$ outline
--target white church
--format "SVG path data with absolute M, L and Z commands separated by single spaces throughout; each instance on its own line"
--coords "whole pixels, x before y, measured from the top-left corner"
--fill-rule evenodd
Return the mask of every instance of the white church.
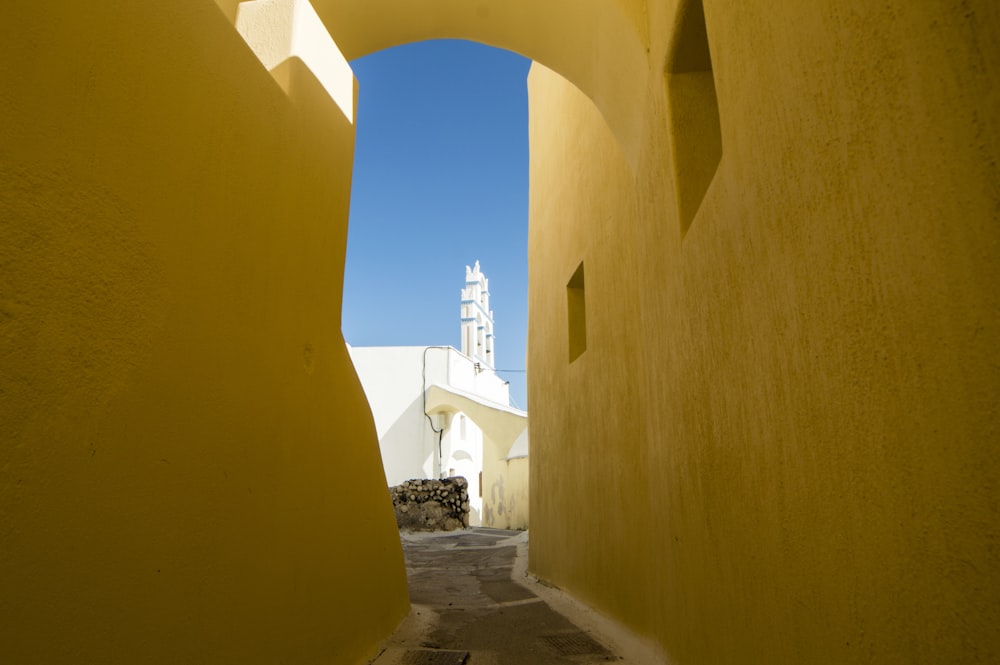
M 527 413 L 510 405 L 508 383 L 497 375 L 493 312 L 490 308 L 489 284 L 477 261 L 473 267 L 466 266 L 465 285 L 461 292 L 461 350 L 448 346 L 347 347 L 372 409 L 388 486 L 393 486 L 410 479 L 461 476 L 469 481 L 470 525 L 527 529 L 528 446 Z

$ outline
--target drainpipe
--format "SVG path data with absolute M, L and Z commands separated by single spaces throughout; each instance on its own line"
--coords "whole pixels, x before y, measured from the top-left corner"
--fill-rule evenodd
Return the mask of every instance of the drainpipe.
M 437 478 L 443 478 L 443 461 L 442 456 L 443 450 L 442 446 L 443 434 L 445 428 L 443 424 L 439 430 L 435 427 L 433 419 L 426 409 L 426 397 L 427 383 L 426 379 L 427 359 L 427 352 L 431 349 L 438 349 L 447 350 L 451 347 L 445 346 L 430 346 L 424 348 L 422 362 L 422 391 L 423 411 L 433 432 L 438 435 L 437 456 Z

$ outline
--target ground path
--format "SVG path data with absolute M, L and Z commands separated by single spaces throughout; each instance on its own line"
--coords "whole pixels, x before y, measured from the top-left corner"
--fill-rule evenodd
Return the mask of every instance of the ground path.
M 628 658 L 618 655 L 623 636 L 609 637 L 614 631 L 600 634 L 601 620 L 558 591 L 541 585 L 526 575 L 527 532 L 474 528 L 461 531 L 401 534 L 406 562 L 412 610 L 372 665 L 592 665 L 614 662 L 639 665 L 651 661 L 644 658 Z

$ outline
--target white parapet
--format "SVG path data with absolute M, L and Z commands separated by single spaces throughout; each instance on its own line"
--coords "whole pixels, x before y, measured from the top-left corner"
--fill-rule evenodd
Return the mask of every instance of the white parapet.
M 354 75 L 347 61 L 308 0 L 253 0 L 239 4 L 235 27 L 269 72 L 290 57 L 296 57 L 303 61 L 351 123 L 353 123 L 354 99 Z

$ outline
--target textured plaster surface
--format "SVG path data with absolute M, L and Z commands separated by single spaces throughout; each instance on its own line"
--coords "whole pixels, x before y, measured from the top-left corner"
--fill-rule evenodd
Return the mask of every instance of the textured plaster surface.
M 514 51 L 559 71 L 584 91 L 604 113 L 623 146 L 626 157 L 634 161 L 638 157 L 644 122 L 641 107 L 635 103 L 645 96 L 644 85 L 649 72 L 644 32 L 645 0 L 475 0 L 435 0 L 431 2 L 414 2 L 410 0 L 314 0 L 313 4 L 346 58 L 351 60 L 385 48 L 427 39 L 448 38 L 466 39 Z
M 354 79 L 353 72 L 312 7 L 308 0 L 255 0 L 239 4 L 235 26 L 267 69 L 271 70 L 290 57 L 300 58 L 306 64 L 349 121 L 354 122 Z
M 530 77 L 532 159 L 530 240 L 529 409 L 532 414 L 532 568 L 539 574 L 644 631 L 651 631 L 676 662 L 890 662 L 894 663 L 989 662 L 1000 654 L 997 437 L 1000 186 L 997 174 L 1000 49 L 997 6 L 988 2 L 885 3 L 705 3 L 722 131 L 722 161 L 685 236 L 670 183 L 684 177 L 670 160 L 666 85 L 652 77 L 644 103 L 647 133 L 633 183 L 603 118 L 579 91 L 536 64 Z M 582 259 L 587 263 L 587 352 L 566 364 L 562 285 Z M 651 68 L 669 53 L 676 3 L 650 3 Z M 631 472 L 637 484 L 612 502 L 593 499 L 580 490 L 600 467 L 615 478 Z M 616 532 L 611 519 L 646 521 L 652 533 Z M 634 277 L 636 297 L 611 292 Z M 582 525 L 595 525 L 613 537 L 593 537 Z M 609 420 L 608 414 L 628 413 L 632 420 Z
M 685 183 L 684 165 L 674 161 L 665 68 L 681 13 L 694 1 L 317 0 L 314 6 L 347 59 L 408 41 L 439 37 L 467 38 L 515 50 L 541 62 L 531 73 L 530 371 L 532 570 L 655 641 L 677 663 L 974 663 L 1000 658 L 998 455 L 1000 139 L 1000 6 L 991 0 L 703 3 L 721 130 L 720 162 L 690 220 L 678 219 L 675 183 Z M 1 113 L 0 258 L 1 450 L 0 575 L 5 661 L 34 662 L 124 660 L 150 662 L 357 662 L 405 612 L 401 564 L 369 419 L 338 329 L 352 133 L 297 59 L 268 75 L 231 27 L 237 3 L 186 0 L 176 3 L 7 3 L 0 12 Z M 587 350 L 569 364 L 565 285 L 585 262 Z M 332 482 L 357 498 L 351 509 L 364 536 L 347 545 L 333 534 Z
M 524 530 L 529 528 L 529 458 L 525 457 L 510 459 L 501 458 L 497 448 L 486 440 L 484 447 L 483 515 L 482 524 L 489 527 Z
M 12 663 L 109 662 L 359 663 L 405 614 L 407 605 L 401 554 L 381 470 L 374 429 L 341 336 L 339 314 L 354 131 L 300 60 L 288 60 L 277 69 L 288 94 L 273 81 L 214 4 L 194 1 L 167 5 L 128 2 L 5 4 L 0 11 L 0 66 L 5 82 L 0 97 L 0 456 L 0 660 Z M 336 531 L 354 529 L 367 534 L 348 547 Z M 349 511 L 337 504 L 336 496 L 352 496 Z
M 592 103 L 552 71 L 536 64 L 529 75 L 531 163 L 529 247 L 529 410 L 533 399 L 541 417 L 530 410 L 532 571 L 644 632 L 653 630 L 652 598 L 648 586 L 656 565 L 650 531 L 639 527 L 654 519 L 648 502 L 646 450 L 642 432 L 642 377 L 646 369 L 641 339 L 658 340 L 657 334 L 643 335 L 639 307 L 640 290 L 654 287 L 639 271 L 622 268 L 635 260 L 635 203 L 629 169 L 616 141 Z M 570 321 L 565 286 L 583 261 L 585 267 L 586 351 L 569 362 Z M 610 584 L 599 584 L 594 576 L 600 571 L 629 570 Z

